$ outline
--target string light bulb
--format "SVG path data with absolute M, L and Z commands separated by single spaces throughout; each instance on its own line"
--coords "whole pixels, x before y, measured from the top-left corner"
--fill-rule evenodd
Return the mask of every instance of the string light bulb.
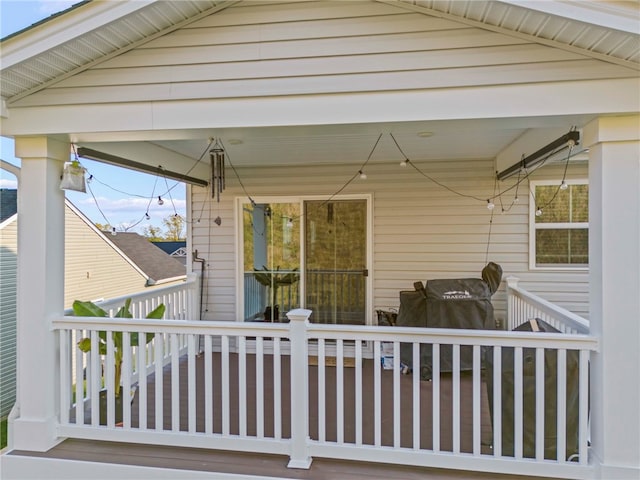
M 408 163 L 408 160 L 403 160 L 400 162 L 400 166 L 402 167 L 406 167 Z
M 91 173 L 87 179 L 87 183 L 91 183 L 93 180 L 93 176 Z
M 519 197 L 515 196 L 517 197 L 514 197 L 513 203 L 515 204 L 519 203 Z
M 560 190 L 566 190 L 568 188 L 568 184 L 563 180 L 560 186 Z
M 540 216 L 544 213 L 543 212 L 541 208 L 539 208 L 535 211 L 535 215 L 539 217 Z
M 146 220 L 150 220 L 151 218 L 148 212 L 145 213 L 145 218 Z
M 367 179 L 367 174 L 365 173 L 361 170 L 358 171 L 360 179 L 364 180 Z
M 493 210 L 495 208 L 495 204 L 489 199 L 487 201 L 487 209 L 489 210 Z
M 287 228 L 292 228 L 293 226 L 293 220 L 292 218 L 288 218 L 286 225 Z
M 162 206 L 164 204 L 164 200 L 160 197 L 162 196 L 158 196 L 158 202 L 157 200 L 158 205 Z
M 114 227 L 112 227 L 111 235 L 114 236 L 118 235 L 117 234 L 116 228 Z

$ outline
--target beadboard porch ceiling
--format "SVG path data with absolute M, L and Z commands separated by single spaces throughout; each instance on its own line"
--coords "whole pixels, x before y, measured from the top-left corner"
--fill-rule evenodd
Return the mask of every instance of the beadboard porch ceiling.
M 371 162 L 410 160 L 481 159 L 494 158 L 530 129 L 555 129 L 560 136 L 572 126 L 586 124 L 594 115 L 577 115 L 499 119 L 380 123 L 300 126 L 174 131 L 169 135 L 160 131 L 149 133 L 148 138 L 127 142 L 126 133 L 121 132 L 120 141 L 114 142 L 113 136 L 86 133 L 71 139 L 78 145 L 143 162 L 145 157 L 157 165 L 157 155 L 177 157 L 186 163 L 202 158 L 208 162 L 207 148 L 211 138 L 222 138 L 230 160 L 237 166 L 259 165 L 267 159 L 270 165 L 362 163 L 371 155 Z M 243 7 L 246 2 L 227 0 L 186 0 L 178 2 L 145 0 L 134 2 L 80 2 L 69 9 L 2 40 L 2 68 L 0 72 L 0 87 L 7 109 L 34 94 L 129 51 L 218 12 Z M 495 1 L 377 0 L 377 4 L 456 22 L 471 28 L 479 28 L 528 42 L 534 42 L 636 71 L 640 68 L 640 53 L 638 43 L 639 1 L 596 2 L 588 1 L 568 5 L 564 2 Z M 207 172 L 199 167 L 192 174 L 206 179 Z M 253 7 L 265 2 L 249 2 Z

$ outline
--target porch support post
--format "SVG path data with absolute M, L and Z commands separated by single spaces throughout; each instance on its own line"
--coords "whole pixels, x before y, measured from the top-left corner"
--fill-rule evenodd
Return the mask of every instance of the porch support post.
M 60 178 L 64 161 L 69 161 L 70 143 L 46 137 L 16 138 L 15 148 L 17 157 L 21 158 L 21 179 L 18 195 L 18 231 L 17 366 L 17 395 L 18 415 L 13 423 L 12 444 L 13 449 L 37 451 L 46 451 L 59 442 L 56 431 L 56 418 L 59 413 L 59 360 L 56 336 L 51 329 L 51 317 L 63 314 L 64 294 L 64 192 L 59 188 Z
M 590 267 L 590 329 L 599 339 L 599 350 L 591 358 L 591 386 L 592 462 L 598 466 L 598 479 L 640 479 L 640 230 L 640 115 L 598 118 L 584 128 L 585 146 L 589 147 L 589 245 Z
M 291 450 L 288 468 L 309 469 L 312 462 L 309 452 L 308 443 L 309 439 L 308 390 L 308 363 L 307 328 L 309 324 L 308 319 L 312 312 L 306 309 L 296 309 L 286 313 L 289 319 L 291 351 L 290 355 L 291 393 Z

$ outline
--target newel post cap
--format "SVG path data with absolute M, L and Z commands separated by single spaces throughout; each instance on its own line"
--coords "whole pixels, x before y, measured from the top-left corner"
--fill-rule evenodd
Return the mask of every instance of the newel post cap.
M 306 309 L 301 308 L 288 311 L 286 315 L 291 322 L 296 321 L 307 321 L 313 311 Z

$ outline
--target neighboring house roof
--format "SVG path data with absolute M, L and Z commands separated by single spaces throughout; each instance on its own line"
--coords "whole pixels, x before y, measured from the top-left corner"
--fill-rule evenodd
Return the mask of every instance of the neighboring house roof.
M 178 261 L 155 246 L 146 238 L 136 233 L 130 232 L 119 232 L 114 236 L 106 232 L 105 236 L 111 236 L 110 240 L 146 274 L 150 278 L 149 283 L 152 284 L 172 280 L 186 275 L 185 266 Z
M 3 65 L 0 76 L 0 89 L 9 102 L 14 101 L 176 30 L 216 12 L 238 4 L 236 1 L 196 1 L 185 0 L 178 2 L 155 1 L 137 2 L 83 2 L 17 33 L 2 39 Z M 615 64 L 638 69 L 640 60 L 636 45 L 638 41 L 638 11 L 635 3 L 583 1 L 570 3 L 555 1 L 540 2 L 514 1 L 486 1 L 460 0 L 455 2 L 415 1 L 404 0 L 395 2 L 378 2 L 391 4 L 400 8 L 456 21 L 578 53 Z M 55 18 L 57 23 L 53 26 L 51 20 Z
M 174 256 L 183 256 L 185 253 L 186 241 L 152 241 L 153 244 L 162 250 L 169 255 Z
M 147 277 L 147 286 L 174 280 L 184 277 L 186 273 L 184 264 L 157 248 L 145 238 L 135 233 L 128 232 L 124 233 L 118 233 L 115 237 L 108 232 L 102 232 L 68 200 L 65 200 L 67 208 L 76 214 L 89 228 L 93 230 L 127 262 L 141 274 Z M 0 223 L 4 224 L 5 220 L 9 219 L 17 213 L 17 189 L 0 189 Z M 186 242 L 162 242 L 177 245 L 171 253 L 185 246 Z
M 4 221 L 12 216 L 17 213 L 17 189 L 0 189 L 0 223 Z

